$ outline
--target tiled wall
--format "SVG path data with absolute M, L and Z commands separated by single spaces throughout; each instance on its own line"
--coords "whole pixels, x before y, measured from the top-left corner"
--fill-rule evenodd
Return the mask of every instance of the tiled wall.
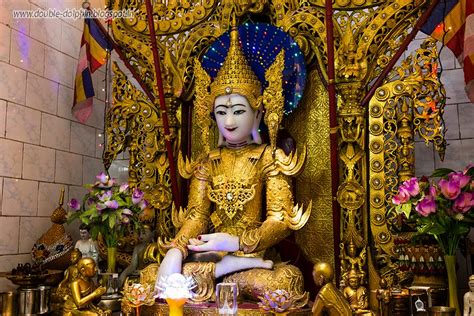
M 97 97 L 94 101 L 95 108 L 92 116 L 85 125 L 78 123 L 71 115 L 73 84 L 82 31 L 83 21 L 70 19 L 13 19 L 10 12 L 14 9 L 34 9 L 55 8 L 61 10 L 68 8 L 80 8 L 82 0 L 0 0 L 0 271 L 9 271 L 20 262 L 29 262 L 32 245 L 51 224 L 49 217 L 57 206 L 60 189 L 65 188 L 66 198 L 81 197 L 84 192 L 82 185 L 94 181 L 97 173 L 103 169 L 101 161 L 103 134 L 104 100 L 103 85 L 104 73 L 101 69 L 93 75 Z M 12 288 L 10 281 L 0 278 L 0 291 Z M 91 1 L 93 8 L 103 8 L 104 0 Z M 77 226 L 71 226 L 70 231 L 77 237 Z

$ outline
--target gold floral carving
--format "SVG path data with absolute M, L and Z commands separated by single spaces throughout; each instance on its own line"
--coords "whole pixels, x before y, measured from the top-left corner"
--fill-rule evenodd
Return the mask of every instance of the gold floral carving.
M 395 219 L 391 217 L 392 204 L 391 199 L 396 192 L 399 183 L 414 176 L 414 140 L 416 134 L 427 143 L 433 143 L 440 155 L 444 154 L 446 143 L 442 121 L 442 114 L 444 110 L 444 89 L 438 79 L 437 74 L 438 65 L 437 61 L 438 55 L 435 40 L 426 40 L 419 49 L 401 63 L 391 74 L 386 83 L 377 90 L 369 105 L 369 164 L 370 190 L 369 201 L 371 208 L 370 221 L 372 233 L 374 237 L 378 261 L 389 268 L 394 269 L 393 258 L 398 258 L 399 250 L 393 242 L 392 225 L 396 225 Z

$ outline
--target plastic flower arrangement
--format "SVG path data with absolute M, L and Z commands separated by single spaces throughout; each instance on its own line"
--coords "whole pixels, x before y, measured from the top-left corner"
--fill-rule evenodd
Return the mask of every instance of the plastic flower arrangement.
M 396 205 L 395 210 L 398 214 L 404 214 L 409 221 L 414 221 L 416 230 L 421 234 L 428 234 L 434 237 L 445 255 L 454 255 L 457 249 L 460 240 L 468 233 L 470 228 L 474 223 L 474 215 L 472 211 L 474 206 L 474 184 L 473 180 L 474 170 L 474 166 L 469 166 L 462 172 L 457 172 L 453 170 L 444 168 L 435 170 L 430 178 L 422 177 L 421 179 L 413 178 L 404 182 L 400 186 L 397 194 L 392 198 L 392 202 Z
M 140 216 L 149 203 L 143 198 L 144 194 L 141 190 L 136 188 L 132 191 L 127 184 L 118 185 L 114 178 L 110 178 L 103 172 L 96 176 L 97 180 L 94 184 L 84 185 L 88 190 L 81 203 L 75 199 L 71 199 L 68 204 L 70 208 L 75 210 L 69 214 L 68 222 L 71 222 L 77 219 L 89 227 L 92 238 L 96 240 L 99 233 L 103 236 L 107 247 L 112 248 L 117 247 L 118 241 L 128 233 L 140 231 L 142 227 Z

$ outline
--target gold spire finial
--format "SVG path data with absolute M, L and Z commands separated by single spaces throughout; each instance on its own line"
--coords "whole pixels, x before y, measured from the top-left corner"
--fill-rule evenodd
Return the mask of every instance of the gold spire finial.
M 216 97 L 227 94 L 239 94 L 245 96 L 254 110 L 257 110 L 260 106 L 262 84 L 251 68 L 248 62 L 240 48 L 238 28 L 234 18 L 232 24 L 232 29 L 230 33 L 230 46 L 225 60 L 215 79 L 211 84 L 211 100 L 215 100 Z

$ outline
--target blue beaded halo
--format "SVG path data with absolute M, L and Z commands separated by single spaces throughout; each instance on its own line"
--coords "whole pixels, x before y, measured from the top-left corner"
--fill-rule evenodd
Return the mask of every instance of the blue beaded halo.
M 268 84 L 265 79 L 265 71 L 271 66 L 281 49 L 285 49 L 285 67 L 283 71 L 283 91 L 285 99 L 284 113 L 287 115 L 293 111 L 297 106 L 302 96 L 305 85 L 306 77 L 306 70 L 304 57 L 296 42 L 286 33 L 273 25 L 261 23 L 246 23 L 239 26 L 239 33 L 241 48 L 250 66 L 262 83 L 264 89 Z M 225 59 L 230 45 L 230 33 L 228 30 L 212 44 L 204 56 L 201 63 L 203 67 L 213 80 L 215 78 Z

